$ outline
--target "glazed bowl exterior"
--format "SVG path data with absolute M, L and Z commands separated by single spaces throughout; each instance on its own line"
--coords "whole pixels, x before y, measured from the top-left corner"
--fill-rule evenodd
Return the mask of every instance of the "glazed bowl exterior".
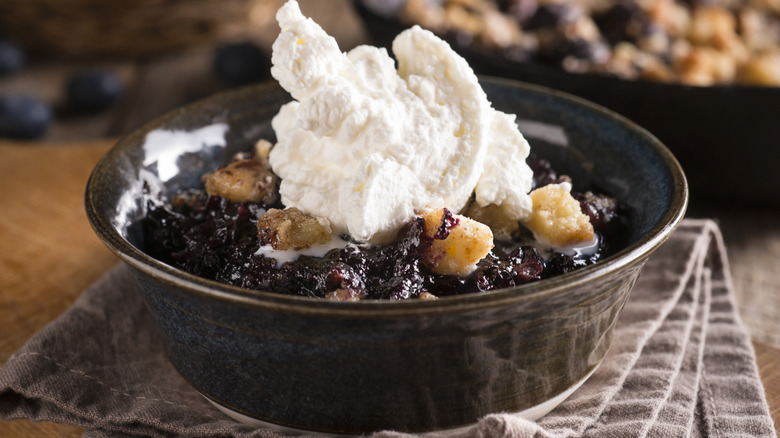
M 431 300 L 341 302 L 289 296 L 232 287 L 182 272 L 145 254 L 139 219 L 146 213 L 140 194 L 152 184 L 167 192 L 199 185 L 201 174 L 229 160 L 236 151 L 249 149 L 258 138 L 274 138 L 269 122 L 290 95 L 271 83 L 217 95 L 163 116 L 123 138 L 96 166 L 86 189 L 86 211 L 99 238 L 134 269 L 147 307 L 161 328 L 167 356 L 178 371 L 196 389 L 219 406 L 253 419 L 287 428 L 353 434 L 389 429 L 416 432 L 463 427 L 492 412 L 525 412 L 532 419 L 546 412 L 595 370 L 606 355 L 617 318 L 646 259 L 671 234 L 683 216 L 688 201 L 684 173 L 670 152 L 654 137 L 623 118 L 588 102 L 540 87 L 482 77 L 483 87 L 496 108 L 515 114 L 535 153 L 550 160 L 559 171 L 571 175 L 576 187 L 595 184 L 615 196 L 630 210 L 628 231 L 620 250 L 600 263 L 557 277 L 510 289 Z M 216 123 L 227 123 L 226 147 L 205 144 L 197 150 L 165 146 L 153 151 L 143 148 L 145 136 L 155 129 L 192 130 Z M 162 181 L 160 169 L 173 167 L 178 171 Z

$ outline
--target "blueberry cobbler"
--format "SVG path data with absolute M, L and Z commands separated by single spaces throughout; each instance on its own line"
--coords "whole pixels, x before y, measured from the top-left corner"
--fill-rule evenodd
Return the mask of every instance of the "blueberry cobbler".
M 146 249 L 152 256 L 187 272 L 234 286 L 288 294 L 339 300 L 379 299 L 425 299 L 511 287 L 562 274 L 593 263 L 610 254 L 610 244 L 619 242 L 626 212 L 620 210 L 614 198 L 590 191 L 568 194 L 568 177 L 558 175 L 545 160 L 529 157 L 528 162 L 534 170 L 532 199 L 541 206 L 525 225 L 507 219 L 494 207 L 482 208 L 472 199 L 461 215 L 444 208 L 427 211 L 414 217 L 400 229 L 392 243 L 373 245 L 354 241 L 347 235 L 334 235 L 326 221 L 280 204 L 278 192 L 278 179 L 271 171 L 266 157 L 239 155 L 234 161 L 204 176 L 204 187 L 179 193 L 168 199 L 146 192 L 147 214 L 143 221 Z M 548 242 L 539 242 L 532 229 L 549 238 Z M 267 151 L 268 142 L 261 141 L 259 151 Z
M 558 66 L 570 72 L 603 74 L 628 79 L 639 79 L 704 86 L 726 84 L 780 86 L 780 3 L 775 0 L 607 0 L 568 1 L 564 0 L 415 0 L 395 1 L 359 0 L 375 13 L 397 20 L 406 25 L 419 24 L 459 46 L 491 51 L 516 61 Z
M 271 74 L 293 98 L 273 117 L 274 143 L 261 139 L 253 150 L 204 175 L 202 188 L 177 194 L 169 200 L 148 194 L 144 231 L 146 249 L 153 256 L 193 274 L 245 288 L 338 300 L 382 299 L 424 299 L 510 287 L 561 274 L 591 264 L 610 253 L 608 244 L 618 239 L 622 214 L 614 199 L 594 191 L 574 192 L 569 178 L 557 175 L 547 162 L 534 158 L 512 115 L 493 109 L 472 69 L 444 40 L 417 26 L 399 34 L 393 43 L 394 61 L 384 49 L 362 45 L 346 53 L 315 22 L 303 16 L 295 0 L 288 1 L 277 14 L 281 32 L 273 46 Z

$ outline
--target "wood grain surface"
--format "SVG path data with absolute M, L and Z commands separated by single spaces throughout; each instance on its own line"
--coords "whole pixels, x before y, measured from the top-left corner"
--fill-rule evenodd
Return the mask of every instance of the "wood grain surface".
M 97 239 L 87 221 L 83 205 L 83 194 L 90 171 L 114 141 L 98 141 L 58 144 L 0 143 L 0 186 L 2 190 L 2 204 L 7 207 L 0 216 L 0 347 L 0 364 L 5 362 L 30 337 L 68 308 L 83 290 L 119 260 Z M 764 384 L 775 424 L 780 424 L 780 350 L 761 341 L 754 341 L 758 367 Z M 75 426 L 18 420 L 0 423 L 0 437 L 19 438 L 26 437 L 79 437 L 83 431 Z
M 0 363 L 4 363 L 30 337 L 68 308 L 81 292 L 119 260 L 98 240 L 87 221 L 84 206 L 84 192 L 89 173 L 112 142 L 102 141 L 52 146 L 0 143 L 0 183 L 3 212 L 0 216 L 0 334 Z M 50 423 L 35 423 L 24 420 L 0 423 L 0 437 L 79 437 L 83 431 L 76 427 Z

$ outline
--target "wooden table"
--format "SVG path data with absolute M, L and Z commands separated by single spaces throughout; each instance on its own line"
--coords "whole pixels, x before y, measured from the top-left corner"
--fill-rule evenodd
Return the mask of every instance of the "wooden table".
M 114 141 L 108 140 L 64 144 L 17 144 L 0 142 L 0 184 L 4 211 L 0 217 L 0 342 L 0 363 L 4 363 L 31 336 L 69 307 L 81 292 L 119 260 L 97 239 L 87 221 L 83 205 L 83 193 L 90 170 Z M 764 383 L 775 424 L 780 424 L 780 350 L 760 341 L 754 341 L 760 374 Z M 83 430 L 72 426 L 49 423 L 36 423 L 19 421 L 0 423 L 0 437 L 79 437 Z

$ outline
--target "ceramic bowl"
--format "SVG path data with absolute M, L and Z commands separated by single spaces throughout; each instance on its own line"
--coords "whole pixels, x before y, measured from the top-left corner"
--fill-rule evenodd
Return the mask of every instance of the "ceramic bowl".
M 585 101 L 541 87 L 483 77 L 483 87 L 496 108 L 516 115 L 534 151 L 574 178 L 575 186 L 596 184 L 618 198 L 630 210 L 629 231 L 618 252 L 597 264 L 554 278 L 514 288 L 426 301 L 335 302 L 236 288 L 185 273 L 145 255 L 138 220 L 145 214 L 141 196 L 145 184 L 170 191 L 199 185 L 200 174 L 230 159 L 235 151 L 248 149 L 259 138 L 273 138 L 269 120 L 290 97 L 276 85 L 268 84 L 217 95 L 165 115 L 121 139 L 96 166 L 86 188 L 86 211 L 96 233 L 109 248 L 134 268 L 146 304 L 163 331 L 166 352 L 173 365 L 192 386 L 226 412 L 247 421 L 289 429 L 356 434 L 388 429 L 415 432 L 466 427 L 490 412 L 520 412 L 532 420 L 546 413 L 573 391 L 599 366 L 608 348 L 616 320 L 647 257 L 669 237 L 683 216 L 688 201 L 685 177 L 673 155 L 653 136 L 620 116 Z M 216 123 L 227 123 L 226 147 L 205 144 L 194 148 L 171 144 L 152 150 L 143 146 L 148 132 L 158 129 L 192 130 Z
M 780 148 L 776 147 L 780 133 L 780 125 L 777 121 L 780 113 L 780 87 L 769 87 L 734 85 L 724 86 L 697 86 L 623 79 L 592 74 L 569 73 L 560 68 L 528 62 L 520 62 L 478 47 L 459 45 L 453 40 L 452 48 L 466 59 L 477 73 L 537 84 L 579 96 L 615 111 L 648 130 L 668 147 L 684 167 L 690 186 L 692 207 L 746 204 L 780 205 L 780 191 L 776 190 L 777 164 L 780 160 Z M 375 3 L 368 0 L 353 0 L 354 5 L 374 45 L 390 48 L 392 39 L 409 25 L 381 16 L 363 4 Z

